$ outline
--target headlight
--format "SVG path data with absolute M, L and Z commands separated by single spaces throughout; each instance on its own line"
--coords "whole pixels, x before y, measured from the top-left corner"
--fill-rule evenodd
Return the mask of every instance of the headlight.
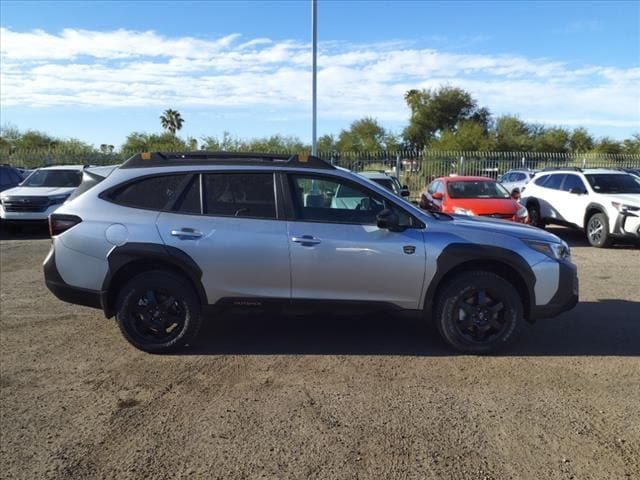
M 611 202 L 612 206 L 622 213 L 636 212 L 640 212 L 640 207 L 624 204 L 617 202 Z
M 456 206 L 453 210 L 454 215 L 455 214 L 471 216 L 474 216 L 475 214 L 472 210 L 468 210 L 463 208 L 457 207 Z
M 58 195 L 54 195 L 49 197 L 50 204 L 55 204 L 62 203 L 71 195 L 69 194 L 62 194 Z
M 524 207 L 520 207 L 516 213 L 516 216 L 519 218 L 524 218 L 528 216 L 528 210 L 523 206 Z
M 570 259 L 571 256 L 570 249 L 567 243 L 563 241 L 560 243 L 555 243 L 530 240 L 524 240 L 525 243 L 531 248 L 556 260 L 565 260 Z

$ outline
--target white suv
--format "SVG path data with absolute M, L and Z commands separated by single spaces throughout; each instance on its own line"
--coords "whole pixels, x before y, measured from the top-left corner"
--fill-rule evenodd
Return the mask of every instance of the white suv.
M 597 247 L 608 247 L 616 237 L 640 240 L 640 179 L 619 170 L 566 168 L 540 172 L 525 188 L 520 201 L 529 211 L 530 223 L 541 228 L 548 224 L 557 224 L 571 226 L 585 231 L 590 245 Z

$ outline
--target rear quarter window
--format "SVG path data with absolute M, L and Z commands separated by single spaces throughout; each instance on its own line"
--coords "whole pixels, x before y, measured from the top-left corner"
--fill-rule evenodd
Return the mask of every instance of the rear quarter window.
M 175 201 L 180 192 L 188 180 L 188 175 L 182 174 L 180 175 L 166 175 L 150 177 L 128 183 L 113 190 L 107 194 L 107 199 L 117 204 L 129 207 L 136 208 L 158 210 L 163 210 L 169 208 Z

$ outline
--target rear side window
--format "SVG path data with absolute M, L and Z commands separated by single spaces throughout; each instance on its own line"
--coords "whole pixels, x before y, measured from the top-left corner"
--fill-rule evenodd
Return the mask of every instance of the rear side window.
M 204 174 L 203 179 L 205 206 L 205 214 L 211 215 L 276 219 L 276 208 L 274 186 L 274 178 L 272 173 L 213 173 L 211 174 Z
M 187 180 L 187 175 L 165 175 L 145 178 L 125 185 L 117 188 L 108 195 L 108 198 L 115 203 L 129 207 L 156 210 L 163 210 L 168 208 L 174 202 L 182 187 Z
M 538 177 L 532 182 L 535 184 L 539 186 L 545 186 L 545 183 L 549 180 L 550 176 L 551 175 L 545 175 Z
M 550 175 L 550 178 L 545 182 L 544 187 L 559 190 L 562 184 L 562 182 L 565 176 L 564 174 L 557 174 L 553 175 Z

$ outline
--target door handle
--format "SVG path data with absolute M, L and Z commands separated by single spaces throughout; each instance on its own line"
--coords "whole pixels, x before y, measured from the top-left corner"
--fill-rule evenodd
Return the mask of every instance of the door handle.
M 303 245 L 304 246 L 309 246 L 316 245 L 321 243 L 321 240 L 310 235 L 303 235 L 300 237 L 293 237 L 292 236 L 291 241 L 295 243 L 299 243 Z
M 179 230 L 175 229 L 170 231 L 170 235 L 178 237 L 182 239 L 196 239 L 202 237 L 202 233 L 199 231 L 192 228 L 183 228 Z

